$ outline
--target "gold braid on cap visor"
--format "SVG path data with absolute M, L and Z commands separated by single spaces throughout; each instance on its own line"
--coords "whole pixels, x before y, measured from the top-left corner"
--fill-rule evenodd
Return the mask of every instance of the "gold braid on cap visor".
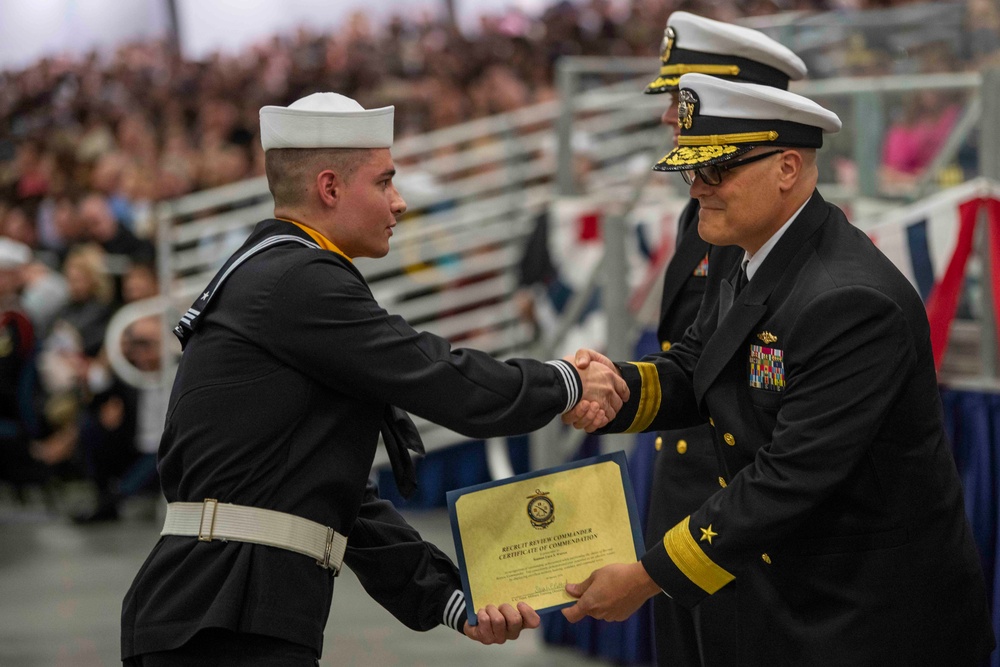
M 777 131 L 771 130 L 769 131 L 709 135 L 681 135 L 678 139 L 678 146 L 722 146 L 728 144 L 774 142 L 779 136 Z
M 757 145 L 775 141 L 779 136 L 778 131 L 771 130 L 767 131 L 709 135 L 681 135 L 678 139 L 678 146 L 660 160 L 654 168 L 665 166 L 704 166 L 736 157 Z
M 721 76 L 738 76 L 740 72 L 740 67 L 736 65 L 693 64 L 692 64 L 676 64 L 672 65 L 662 65 L 660 69 L 660 76 L 678 76 L 689 73 L 700 73 L 708 75 Z
M 660 160 L 654 168 L 662 166 L 684 166 L 688 165 L 703 166 L 735 157 L 749 150 L 752 147 L 743 147 L 735 145 L 686 147 L 679 147 L 674 149 Z
M 670 88 L 676 88 L 682 75 L 688 73 L 699 73 L 709 75 L 738 77 L 741 71 L 738 65 L 688 64 L 679 64 L 669 65 L 663 64 L 660 69 L 659 76 L 645 87 L 647 91 L 655 91 Z

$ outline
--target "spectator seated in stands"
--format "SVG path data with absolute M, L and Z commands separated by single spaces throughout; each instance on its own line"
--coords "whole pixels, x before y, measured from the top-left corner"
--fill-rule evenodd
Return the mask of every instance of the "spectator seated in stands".
M 144 299 L 156 297 L 159 293 L 158 280 L 155 265 L 149 262 L 134 262 L 127 268 L 125 273 L 122 277 L 121 288 L 123 302 L 127 304 Z
M 103 343 L 105 331 L 109 320 L 114 311 L 114 285 L 106 267 L 106 254 L 100 247 L 92 244 L 75 247 L 67 257 L 63 270 L 69 289 L 69 302 L 56 318 L 70 324 L 80 335 L 83 346 L 82 351 L 86 357 L 92 359 L 97 356 Z
M 98 244 L 110 255 L 121 255 L 124 261 L 118 263 L 123 264 L 129 260 L 151 262 L 155 256 L 155 249 L 150 241 L 138 237 L 129 229 L 117 220 L 107 197 L 101 193 L 91 192 L 80 201 L 78 214 L 90 240 Z
M 105 267 L 105 253 L 98 245 L 75 246 L 67 256 L 63 271 L 69 291 L 69 302 L 56 316 L 52 330 L 42 343 L 38 364 L 43 387 L 46 395 L 44 412 L 48 435 L 33 444 L 33 455 L 48 465 L 56 466 L 70 461 L 75 450 L 79 414 L 87 405 L 93 392 L 89 389 L 88 376 L 101 355 L 106 328 L 113 313 L 114 284 Z
M 882 178 L 885 187 L 912 185 L 930 164 L 942 147 L 957 119 L 960 111 L 960 106 L 938 91 L 926 90 L 907 98 L 904 112 L 901 118 L 889 127 L 883 145 Z
M 97 487 L 98 499 L 93 512 L 73 517 L 79 523 L 113 520 L 119 518 L 119 505 L 123 499 L 143 491 L 157 488 L 156 453 L 165 420 L 168 392 L 166 387 L 136 388 L 129 385 L 104 365 L 94 397 L 81 419 L 78 448 L 86 475 Z M 132 323 L 123 333 L 122 346 L 126 359 L 141 371 L 159 371 L 162 337 L 160 320 L 155 317 L 145 317 Z
M 942 91 L 926 89 L 905 96 L 902 112 L 889 126 L 883 143 L 881 174 L 882 187 L 886 192 L 904 191 L 916 184 L 944 146 L 960 115 L 964 102 L 963 96 L 952 91 Z M 921 46 L 920 60 L 923 64 L 921 68 L 924 73 L 941 73 L 957 70 L 948 47 L 935 43 Z
M 22 272 L 31 262 L 31 250 L 23 244 L 8 238 L 0 237 L 0 480 L 11 482 L 19 492 L 26 484 L 43 482 L 47 476 L 45 468 L 29 456 L 29 445 L 37 430 L 37 420 L 35 416 L 35 381 L 34 366 L 35 346 L 34 327 L 22 307 L 18 296 L 23 284 Z

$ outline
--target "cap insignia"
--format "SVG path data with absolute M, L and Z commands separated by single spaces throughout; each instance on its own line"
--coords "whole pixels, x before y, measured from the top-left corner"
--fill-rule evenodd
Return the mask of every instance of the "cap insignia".
M 681 128 L 688 129 L 692 128 L 693 118 L 695 112 L 697 99 L 694 93 L 687 89 L 682 89 L 679 94 L 678 119 Z
M 667 62 L 669 58 L 676 37 L 676 33 L 672 27 L 668 26 L 665 30 L 661 45 L 660 52 L 661 62 Z

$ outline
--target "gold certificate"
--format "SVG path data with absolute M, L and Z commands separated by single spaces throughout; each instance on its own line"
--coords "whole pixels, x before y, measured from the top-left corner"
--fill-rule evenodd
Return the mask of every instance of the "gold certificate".
M 448 503 L 471 624 L 475 625 L 475 612 L 490 604 L 526 602 L 538 611 L 552 611 L 576 602 L 565 591 L 566 584 L 585 580 L 593 570 L 608 564 L 635 562 L 643 545 L 624 452 L 616 452 L 495 482 L 448 492 Z

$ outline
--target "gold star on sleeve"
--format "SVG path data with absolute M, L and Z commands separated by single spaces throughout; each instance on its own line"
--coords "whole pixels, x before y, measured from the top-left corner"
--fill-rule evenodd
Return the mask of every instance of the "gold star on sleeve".
M 684 575 L 708 594 L 712 594 L 733 580 L 734 576 L 714 562 L 703 550 L 696 541 L 690 529 L 690 516 L 688 516 L 666 533 L 663 540 L 664 548 L 671 560 Z M 702 532 L 701 540 L 711 541 L 711 538 L 718 535 L 709 524 L 709 528 L 699 528 Z

